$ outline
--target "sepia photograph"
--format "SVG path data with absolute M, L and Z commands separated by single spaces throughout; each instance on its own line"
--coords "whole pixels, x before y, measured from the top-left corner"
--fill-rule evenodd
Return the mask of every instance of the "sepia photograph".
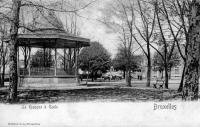
M 0 0 L 0 115 L 0 127 L 14 126 L 13 127 L 21 126 L 25 127 L 29 126 L 54 127 L 75 127 L 79 126 L 88 127 L 94 126 L 101 127 L 113 126 L 126 127 L 134 126 L 139 127 L 188 127 L 196 127 L 200 126 L 199 80 L 200 78 L 200 0 Z

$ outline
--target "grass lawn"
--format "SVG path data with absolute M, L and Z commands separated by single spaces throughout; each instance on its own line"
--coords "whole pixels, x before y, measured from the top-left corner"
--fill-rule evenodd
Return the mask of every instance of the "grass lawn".
M 181 98 L 180 94 L 179 94 L 174 90 L 167 90 L 141 89 L 133 88 L 121 87 L 117 87 L 115 88 L 102 88 L 82 89 L 62 90 L 19 90 L 18 92 L 18 96 L 19 102 L 17 103 L 36 103 L 67 102 L 86 102 L 90 101 L 103 102 L 136 102 L 140 101 L 144 102 L 149 101 L 155 101 L 176 100 L 180 100 Z M 0 100 L 1 104 L 6 102 L 7 90 L 1 90 L 0 93 Z

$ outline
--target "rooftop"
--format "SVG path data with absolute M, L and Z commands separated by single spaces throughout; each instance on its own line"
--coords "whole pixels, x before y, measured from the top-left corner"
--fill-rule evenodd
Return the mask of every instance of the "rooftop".
M 47 31 L 42 31 L 44 32 L 39 32 L 23 34 L 18 34 L 18 45 L 21 46 L 28 46 L 38 48 L 68 48 L 83 47 L 90 46 L 90 40 L 85 38 L 75 36 L 67 34 L 67 33 L 59 31 L 55 31 L 51 32 Z

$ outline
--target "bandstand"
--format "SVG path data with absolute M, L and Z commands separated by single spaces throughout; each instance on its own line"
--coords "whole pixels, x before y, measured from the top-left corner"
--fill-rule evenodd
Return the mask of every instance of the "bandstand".
M 28 87 L 55 87 L 60 86 L 75 85 L 79 84 L 78 63 L 78 59 L 79 51 L 81 47 L 85 47 L 90 45 L 90 40 L 85 38 L 78 37 L 70 35 L 62 31 L 50 30 L 52 31 L 45 31 L 33 33 L 21 34 L 18 35 L 18 76 L 19 86 Z M 47 67 L 33 67 L 31 64 L 31 56 L 32 48 L 40 48 L 44 50 L 49 49 L 54 52 L 53 59 L 53 66 Z M 65 63 L 68 67 L 68 69 L 63 69 L 65 68 L 58 67 L 57 62 L 58 58 L 58 54 L 61 54 L 56 50 L 60 50 L 64 51 L 68 50 L 68 54 L 71 54 L 72 58 L 65 60 L 66 63 Z M 19 61 L 21 53 L 19 53 L 19 49 L 20 47 L 24 47 L 28 48 L 29 52 L 29 57 L 27 65 L 26 69 L 21 67 Z M 72 66 L 71 61 L 75 62 Z M 64 53 L 64 58 L 66 57 Z M 45 58 L 44 56 L 44 60 L 45 62 Z

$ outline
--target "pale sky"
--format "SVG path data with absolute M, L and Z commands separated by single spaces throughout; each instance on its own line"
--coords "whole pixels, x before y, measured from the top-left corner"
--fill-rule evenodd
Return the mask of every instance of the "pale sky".
M 83 10 L 80 14 L 82 14 L 80 15 L 86 18 L 81 18 L 79 19 L 81 24 L 80 26 L 81 32 L 81 36 L 84 37 L 91 39 L 91 41 L 98 41 L 111 53 L 112 59 L 117 52 L 117 49 L 119 45 L 118 36 L 117 34 L 110 32 L 108 32 L 109 28 L 107 28 L 104 24 L 97 20 L 100 19 L 101 19 L 102 15 L 103 12 L 101 11 L 108 2 L 112 0 L 97 0 L 97 1 L 87 8 Z M 141 54 L 142 50 L 137 50 L 136 54 L 139 53 Z M 140 46 L 133 44 L 135 45 L 135 49 L 136 49 Z
M 116 35 L 112 33 L 107 33 L 106 30 L 107 29 L 106 26 L 97 20 L 95 20 L 100 18 L 102 14 L 100 10 L 106 3 L 106 2 L 110 0 L 99 0 L 97 1 L 89 7 L 81 12 L 81 16 L 85 17 L 87 18 L 80 18 L 81 26 L 80 28 L 81 32 L 81 36 L 84 37 L 91 39 L 91 41 L 97 41 L 99 42 L 111 53 L 112 57 L 113 57 L 115 53 L 116 55 L 118 43 L 117 40 L 117 35 Z

